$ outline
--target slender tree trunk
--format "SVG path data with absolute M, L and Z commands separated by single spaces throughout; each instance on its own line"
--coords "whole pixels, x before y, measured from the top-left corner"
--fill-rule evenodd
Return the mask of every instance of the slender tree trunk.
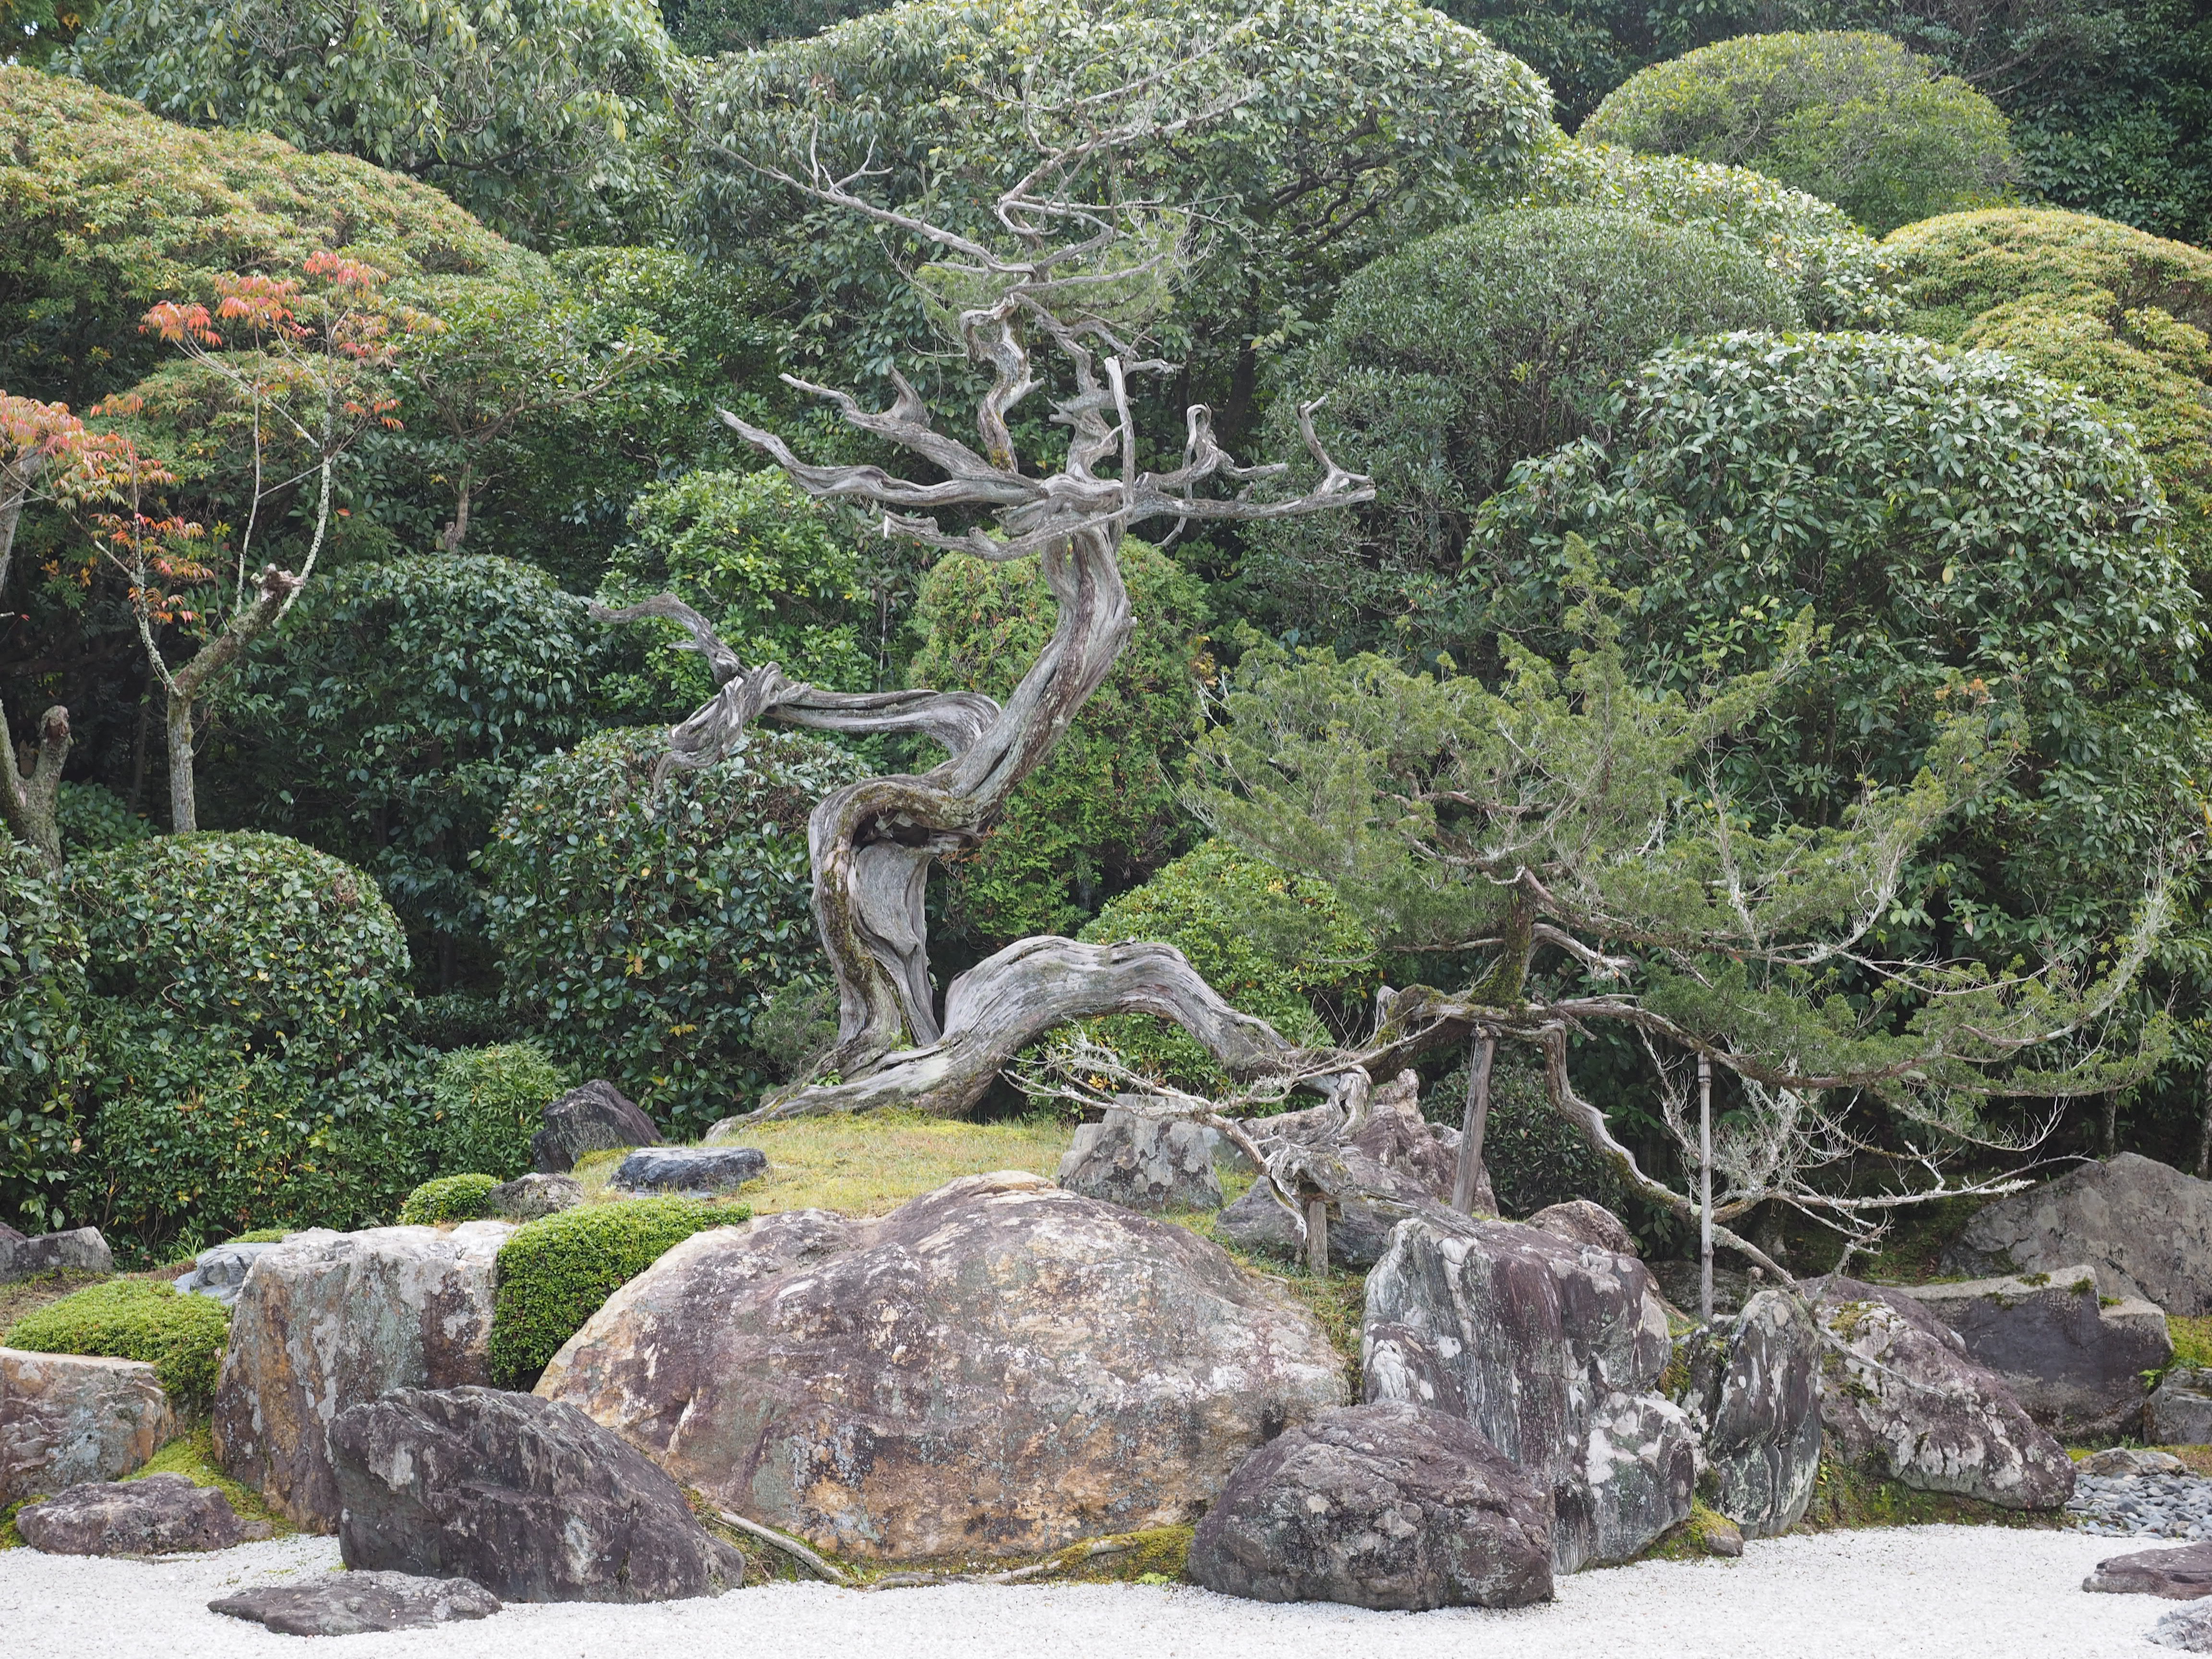
M 304 580 L 272 565 L 264 568 L 252 603 L 234 613 L 227 626 L 186 664 L 173 671 L 160 667 L 167 694 L 166 712 L 172 833 L 185 834 L 198 830 L 194 771 L 194 710 L 202 694 L 236 661 L 247 647 L 279 618 Z
M 173 690 L 167 701 L 166 720 L 171 829 L 173 834 L 193 833 L 198 830 L 196 804 L 194 709 L 193 700 Z

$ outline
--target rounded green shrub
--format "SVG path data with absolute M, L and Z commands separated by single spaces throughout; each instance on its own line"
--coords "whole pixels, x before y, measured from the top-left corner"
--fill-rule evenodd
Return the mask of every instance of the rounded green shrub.
M 478 1219 L 489 1213 L 489 1195 L 499 1182 L 492 1176 L 471 1173 L 436 1177 L 418 1186 L 408 1196 L 398 1212 L 397 1224 L 403 1225 L 432 1225 Z
M 2004 117 L 1990 100 L 1955 77 L 1940 76 L 1893 39 L 1866 33 L 1785 33 L 1738 36 L 1643 70 L 1608 95 L 1578 132 L 1583 140 L 1751 167 L 1834 204 L 1877 234 L 1934 215 L 1990 204 L 2011 185 L 2020 170 Z
M 1050 757 L 1015 790 L 1000 820 L 979 848 L 948 866 L 945 891 L 945 933 L 992 949 L 1024 936 L 1075 932 L 1109 896 L 1139 883 L 1189 842 L 1190 823 L 1177 802 L 1184 756 L 1198 729 L 1207 610 L 1201 583 L 1148 544 L 1126 539 L 1119 558 L 1134 613 L 1133 634 L 1103 684 L 1073 719 Z M 1003 700 L 1051 637 L 1058 611 L 1035 556 L 996 563 L 969 558 L 941 558 L 923 580 L 915 617 L 923 642 L 908 672 L 910 685 L 981 691 Z
M 1789 285 L 1745 244 L 1701 227 L 1666 225 L 1632 212 L 1569 207 L 1510 210 L 1445 231 L 1376 263 L 1350 281 L 1319 337 L 1285 370 L 1263 447 L 1269 454 L 1300 453 L 1297 407 L 1325 398 L 1316 422 L 1328 450 L 1342 465 L 1376 478 L 1376 501 L 1354 511 L 1258 526 L 1246 579 L 1273 599 L 1281 625 L 1328 630 L 1330 618 L 1405 611 L 1412 583 L 1431 586 L 1458 568 L 1470 520 L 1516 463 L 1584 434 L 1601 414 L 1614 386 L 1662 344 L 1737 328 L 1794 328 L 1802 320 Z
M 750 1031 L 762 993 L 819 969 L 822 958 L 811 913 L 805 823 L 816 801 L 862 773 L 851 755 L 819 740 L 781 731 L 754 729 L 732 755 L 704 769 L 674 769 L 656 786 L 654 767 L 666 750 L 664 730 L 607 732 L 538 765 L 518 784 L 483 860 L 508 1007 L 538 1029 L 556 1060 L 607 1078 L 674 1135 L 717 1121 L 769 1079 Z
M 61 1224 L 74 1130 L 74 1097 L 86 1065 L 84 1018 L 86 946 L 83 933 L 40 855 L 0 831 L 0 1218 L 39 1233 Z
M 543 1108 L 572 1085 L 573 1079 L 555 1064 L 538 1042 L 529 1041 L 449 1053 L 440 1059 L 430 1088 L 434 1159 L 443 1170 L 484 1171 L 499 1180 L 513 1179 L 531 1168 L 531 1139 L 542 1122 Z
M 497 1257 L 495 1311 L 489 1352 L 492 1374 L 502 1385 L 529 1389 L 557 1351 L 619 1287 L 649 1267 L 668 1249 L 698 1231 L 749 1220 L 750 1207 L 742 1204 L 714 1204 L 678 1198 L 653 1198 L 586 1205 L 526 1223 L 505 1243 Z
M 173 1403 L 187 1408 L 204 1407 L 212 1401 L 228 1332 L 230 1310 L 212 1297 L 179 1294 L 168 1282 L 118 1279 L 83 1289 L 34 1310 L 7 1330 L 3 1346 L 32 1352 L 129 1359 L 154 1364 L 163 1389 Z
M 1294 1043 L 1323 1046 L 1358 1023 L 1380 980 L 1374 939 L 1324 882 L 1289 874 L 1221 841 L 1211 840 L 1160 870 L 1147 884 L 1110 902 L 1079 936 L 1091 942 L 1149 941 L 1176 945 L 1212 987 L 1240 1011 L 1267 1020 Z M 1196 1042 L 1171 1024 L 1139 1014 L 1093 1021 L 1094 1033 L 1137 1068 L 1199 1093 L 1218 1089 L 1224 1077 Z

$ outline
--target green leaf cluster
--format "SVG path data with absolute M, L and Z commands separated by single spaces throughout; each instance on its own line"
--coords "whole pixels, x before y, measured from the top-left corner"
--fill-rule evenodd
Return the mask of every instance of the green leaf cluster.
M 434 1152 L 436 1167 L 447 1171 L 483 1171 L 498 1180 L 513 1179 L 531 1169 L 531 1139 L 541 1124 L 544 1108 L 574 1084 L 573 1074 L 555 1065 L 539 1042 L 527 1040 L 447 1053 L 440 1060 L 428 1089 Z
M 477 1173 L 465 1173 L 436 1177 L 416 1187 L 401 1205 L 396 1220 L 399 1225 L 435 1225 L 477 1219 L 489 1214 L 489 1195 L 499 1182 L 496 1176 Z
M 75 1133 L 74 1097 L 87 1064 L 83 1012 L 87 949 L 84 934 L 40 856 L 27 846 L 0 834 L 0 1217 L 37 1233 L 58 1224 Z
M 179 1293 L 167 1281 L 117 1279 L 86 1287 L 36 1310 L 9 1327 L 0 1343 L 28 1352 L 120 1358 L 153 1364 L 164 1392 L 180 1409 L 204 1409 L 211 1403 L 228 1334 L 230 1310 L 213 1297 Z

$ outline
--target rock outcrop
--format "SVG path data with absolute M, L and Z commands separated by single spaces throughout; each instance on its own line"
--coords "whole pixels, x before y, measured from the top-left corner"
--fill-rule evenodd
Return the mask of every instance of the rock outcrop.
M 141 1468 L 175 1431 L 174 1416 L 152 1364 L 119 1359 L 50 1354 L 0 1347 L 0 1505 L 63 1491 L 82 1483 L 113 1480 Z
M 1449 1212 L 1402 1223 L 1367 1283 L 1364 1345 L 1368 1399 L 1405 1399 L 1462 1414 L 1504 1454 L 1549 1487 L 1554 1506 L 1553 1560 L 1558 1571 L 1626 1559 L 1690 1513 L 1696 1468 L 1695 1431 L 1682 1409 L 1653 1392 L 1672 1354 L 1667 1319 L 1656 1289 L 1641 1261 L 1521 1224 L 1465 1218 Z
M 2167 1372 L 2147 1401 L 2145 1439 L 2155 1444 L 2212 1444 L 2212 1370 L 2183 1367 Z
M 452 1621 L 483 1619 L 501 1611 L 501 1603 L 488 1591 L 465 1579 L 428 1579 L 395 1572 L 363 1571 L 337 1574 L 306 1583 L 263 1586 L 209 1602 L 210 1611 L 263 1625 L 274 1633 L 306 1637 L 348 1635 L 425 1627 Z
M 1821 1413 L 1826 1431 L 1841 1455 L 1918 1489 L 1957 1493 L 2015 1510 L 2041 1510 L 2062 1507 L 2073 1491 L 2074 1468 L 2058 1443 L 2028 1418 L 2002 1377 L 1972 1361 L 1958 1339 L 1917 1300 L 1902 1291 L 1832 1275 L 1804 1286 L 1815 1298 L 1815 1313 L 1836 1342 L 1821 1356 Z
M 16 1526 L 25 1542 L 41 1552 L 93 1556 L 155 1554 L 216 1550 L 234 1547 L 246 1534 L 241 1522 L 222 1491 L 196 1486 L 182 1475 L 164 1474 L 122 1483 L 100 1482 L 80 1485 L 42 1503 L 24 1507 L 17 1513 Z
M 228 1305 L 234 1305 L 253 1263 L 263 1254 L 280 1247 L 275 1243 L 248 1243 L 234 1242 L 204 1249 L 195 1257 L 193 1268 L 173 1282 L 178 1294 L 201 1294 Z
M 2000 1199 L 1976 1214 L 1943 1259 L 1945 1271 L 1971 1276 L 2059 1272 L 2085 1262 L 2094 1267 L 2101 1293 L 2114 1297 L 2141 1297 L 2173 1315 L 2194 1316 L 2212 1311 L 2212 1184 L 2131 1152 L 2085 1164 L 2048 1183 Z
M 532 1157 L 536 1172 L 557 1175 L 571 1170 L 578 1160 L 591 1152 L 664 1145 L 664 1139 L 648 1117 L 610 1082 L 599 1079 L 569 1091 L 544 1108 L 541 1127 L 532 1139 Z
M 632 1601 L 678 1600 L 715 1593 L 742 1583 L 745 1564 L 739 1552 L 707 1534 L 672 1480 L 627 1443 L 569 1406 L 530 1395 L 471 1386 L 447 1390 L 401 1389 L 339 1413 L 329 1430 L 330 1453 L 343 1505 L 340 1546 L 347 1567 L 471 1579 L 507 1601 Z
M 1589 1200 L 1578 1199 L 1552 1205 L 1528 1216 L 1526 1224 L 1578 1244 L 1587 1244 L 1620 1255 L 1636 1256 L 1640 1255 L 1632 1234 L 1612 1212 Z
M 494 1216 L 521 1224 L 572 1208 L 584 1202 L 582 1184 L 571 1175 L 531 1173 L 494 1187 L 487 1196 L 487 1206 Z
M 112 1274 L 115 1269 L 110 1249 L 98 1228 L 86 1227 L 54 1233 L 0 1239 L 0 1282 L 10 1282 L 54 1273 Z
M 1553 1592 L 1550 1496 L 1463 1419 L 1407 1402 L 1393 1401 L 1330 1411 L 1268 1443 L 1242 1464 L 1196 1529 L 1189 1556 L 1190 1577 L 1218 1593 L 1267 1601 L 1330 1601 L 1383 1610 L 1419 1611 L 1449 1606 L 1519 1607 L 1549 1599 Z
M 2140 1297 L 2100 1297 L 2096 1271 L 2086 1264 L 2051 1273 L 1908 1287 L 1907 1291 L 1961 1341 L 1969 1358 L 2003 1376 L 2029 1417 L 2065 1443 L 2139 1434 L 2147 1399 L 2143 1372 L 2163 1370 L 2174 1353 L 2164 1313 Z
M 1224 1196 L 1215 1167 L 1218 1132 L 1193 1123 L 1116 1109 L 1108 1110 L 1101 1122 L 1079 1126 L 1058 1168 L 1058 1184 L 1080 1195 L 1146 1212 L 1218 1210 Z
M 1020 1171 L 960 1179 L 873 1223 L 801 1212 L 695 1235 L 619 1291 L 550 1363 L 537 1392 L 577 1406 L 725 1507 L 840 1553 L 872 1559 L 984 1559 L 1044 1552 L 1094 1535 L 1194 1521 L 1253 1449 L 1345 1398 L 1344 1368 L 1316 1321 L 1284 1294 L 1241 1272 L 1223 1251 L 1184 1229 L 1073 1194 Z
M 215 1402 L 212 1426 L 219 1462 L 231 1476 L 263 1492 L 273 1506 L 300 1527 L 325 1533 L 337 1530 L 340 1507 L 325 1443 L 328 1425 L 343 1410 L 398 1388 L 449 1388 L 490 1382 L 487 1357 L 496 1254 L 514 1229 L 507 1223 L 477 1220 L 444 1231 L 427 1226 L 391 1227 L 346 1234 L 318 1230 L 295 1236 L 259 1258 L 237 1299 Z
M 2212 1543 L 2197 1543 L 2171 1548 L 2154 1549 L 2118 1556 L 2099 1562 L 2081 1587 L 2091 1592 L 2142 1594 L 2172 1600 L 2195 1600 L 2212 1595 Z
M 1769 1288 L 1752 1296 L 1741 1313 L 1686 1339 L 1691 1352 L 1690 1381 L 1683 1402 L 1699 1428 L 1708 1467 L 1704 1480 L 1711 1504 L 1751 1538 L 1778 1534 L 1802 1520 L 1814 1496 L 1822 1443 L 1819 1377 L 1821 1335 L 1809 1308 L 1796 1295 Z
M 627 1192 L 707 1198 L 729 1192 L 768 1173 L 767 1156 L 757 1148 L 722 1146 L 712 1147 L 663 1147 L 642 1149 L 630 1153 L 621 1163 L 611 1184 Z

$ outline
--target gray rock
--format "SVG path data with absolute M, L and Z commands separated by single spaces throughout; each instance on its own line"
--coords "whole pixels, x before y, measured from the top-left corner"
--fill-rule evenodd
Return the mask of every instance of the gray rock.
M 2153 1643 L 2189 1652 L 2212 1653 L 2212 1604 L 2201 1604 L 2166 1613 L 2155 1625 L 2147 1638 Z
M 10 1282 L 57 1272 L 111 1274 L 115 1271 L 112 1254 L 98 1228 L 85 1227 L 60 1232 L 0 1240 L 0 1282 Z
M 2212 1311 L 2212 1184 L 2137 1154 L 2124 1153 L 2105 1162 L 2086 1164 L 2051 1182 L 1996 1200 L 1976 1214 L 1942 1260 L 1946 1272 L 1972 1275 L 2060 1272 L 2087 1261 L 2094 1267 L 2103 1295 L 2148 1300 L 2170 1315 L 2196 1316 Z
M 1549 1495 L 1463 1419 L 1401 1401 L 1329 1411 L 1264 1445 L 1239 1468 L 1196 1528 L 1188 1559 L 1190 1577 L 1215 1592 L 1265 1601 L 1328 1601 L 1391 1611 L 1419 1611 L 1447 1606 L 1519 1607 L 1551 1599 L 1553 1589 Z
M 34 1496 L 59 1492 L 82 1483 L 112 1480 L 142 1467 L 177 1431 L 173 1412 L 151 1364 L 120 1359 L 40 1353 L 0 1347 L 0 1506 Z
M 1668 1304 L 1692 1318 L 1698 1316 L 1701 1297 L 1701 1265 L 1694 1261 L 1665 1260 L 1648 1264 Z M 1716 1266 L 1714 1273 L 1714 1314 L 1730 1317 L 1739 1314 L 1750 1297 L 1761 1287 L 1761 1281 L 1753 1279 L 1747 1271 Z
M 329 1429 L 330 1452 L 344 1510 L 338 1536 L 347 1567 L 468 1577 L 507 1601 L 638 1602 L 708 1595 L 743 1583 L 744 1557 L 704 1531 L 674 1481 L 629 1445 L 569 1405 L 505 1390 L 471 1387 L 441 1391 L 402 1389 L 338 1413 Z
M 1832 1275 L 1803 1286 L 1815 1298 L 1815 1314 L 1840 1346 L 1825 1352 L 1821 1367 L 1821 1413 L 1825 1430 L 1840 1455 L 1921 1490 L 1951 1492 L 2019 1510 L 2056 1510 L 2073 1492 L 2074 1467 L 2057 1441 L 2029 1419 L 2003 1378 L 1970 1358 L 1962 1343 L 1922 1303 L 1902 1291 Z
M 326 1451 L 325 1428 L 339 1412 L 396 1388 L 445 1388 L 490 1382 L 487 1348 L 493 1313 L 495 1259 L 514 1228 L 506 1222 L 478 1220 L 444 1231 L 427 1226 L 391 1227 L 345 1234 L 318 1230 L 296 1235 L 258 1259 L 237 1300 L 214 1406 L 213 1431 L 218 1460 L 228 1474 L 258 1491 L 296 1526 L 325 1534 L 337 1529 L 339 1502 Z
M 0 1223 L 0 1246 L 22 1242 L 25 1237 L 22 1233 L 4 1223 Z
M 1553 1563 L 1559 1572 L 1626 1559 L 1690 1514 L 1696 1469 L 1695 1431 L 1685 1412 L 1652 1391 L 1672 1354 L 1667 1317 L 1655 1285 L 1641 1261 L 1517 1223 L 1465 1218 L 1448 1212 L 1402 1222 L 1367 1282 L 1364 1346 L 1368 1400 L 1404 1397 L 1459 1411 L 1504 1454 L 1550 1488 L 1554 1507 Z
M 1819 1379 L 1821 1335 L 1809 1308 L 1796 1296 L 1771 1288 L 1753 1294 L 1741 1314 L 1689 1337 L 1691 1382 L 1684 1402 L 1700 1428 L 1708 1466 L 1705 1479 L 1711 1505 L 1752 1538 L 1780 1534 L 1803 1517 L 1814 1494 L 1822 1443 Z
M 1285 1428 L 1346 1401 L 1343 1364 L 1311 1314 L 1190 1231 L 1011 1171 L 962 1178 L 874 1222 L 802 1212 L 694 1235 L 618 1291 L 548 1365 L 537 1392 L 576 1405 L 717 1503 L 837 1553 L 873 1559 L 999 1559 L 1049 1552 L 1098 1534 L 1194 1522 L 1248 1454 Z
M 209 1602 L 211 1612 L 264 1625 L 272 1632 L 298 1636 L 337 1636 L 424 1627 L 451 1621 L 482 1619 L 501 1611 L 499 1600 L 480 1586 L 461 1578 L 424 1578 L 398 1572 L 366 1571 L 334 1574 L 308 1583 L 265 1586 Z
M 2212 1370 L 2182 1367 L 2167 1372 L 2151 1395 L 2146 1407 L 2146 1438 L 2153 1443 L 2194 1445 L 2212 1443 Z
M 42 1552 L 92 1556 L 139 1555 L 216 1550 L 233 1547 L 246 1535 L 240 1521 L 221 1490 L 198 1486 L 180 1474 L 155 1474 L 134 1481 L 88 1483 L 70 1488 L 59 1496 L 19 1510 L 15 1523 L 25 1542 Z
M 229 1305 L 234 1305 L 252 1264 L 264 1253 L 279 1248 L 276 1243 L 235 1243 L 222 1244 L 198 1253 L 193 1268 L 174 1282 L 178 1294 L 200 1294 Z
M 658 1147 L 633 1152 L 626 1157 L 616 1172 L 611 1185 L 635 1193 L 672 1194 L 703 1198 L 731 1191 L 768 1171 L 767 1156 L 754 1147 L 718 1146 L 714 1147 Z
M 664 1139 L 650 1119 L 611 1083 L 602 1079 L 591 1081 L 550 1103 L 542 1112 L 543 1127 L 532 1135 L 532 1153 L 534 1168 L 539 1173 L 555 1174 L 570 1171 L 580 1158 L 594 1151 L 664 1145 Z
M 1081 1195 L 1145 1212 L 1219 1210 L 1224 1194 L 1215 1170 L 1214 1146 L 1218 1133 L 1189 1122 L 1147 1115 L 1124 1109 L 1109 1109 L 1100 1123 L 1080 1125 L 1058 1168 L 1058 1185 Z
M 2147 1595 L 2172 1600 L 2195 1600 L 2212 1595 L 2212 1544 L 2200 1543 L 2173 1548 L 2150 1550 L 2111 1558 L 2098 1563 L 2081 1587 L 2086 1591 Z
M 2187 1466 L 2172 1455 L 2154 1450 L 2115 1446 L 2097 1451 L 2076 1462 L 2077 1476 L 2087 1475 L 2109 1479 L 2186 1474 Z
M 1631 1256 L 1641 1255 L 1632 1235 L 1619 1218 L 1602 1206 L 1587 1200 L 1572 1200 L 1548 1206 L 1528 1217 L 1526 1224 L 1572 1242 Z
M 488 1206 L 493 1215 L 520 1224 L 577 1206 L 585 1200 L 582 1186 L 572 1175 L 532 1173 L 495 1187 L 488 1196 Z
M 2030 1418 L 2063 1440 L 2075 1443 L 2140 1432 L 2146 1397 L 2143 1372 L 2164 1369 L 2173 1355 L 2165 1314 L 2141 1298 L 2100 1299 L 2094 1268 L 2080 1264 L 2051 1273 L 1916 1286 L 1905 1290 L 1960 1339 L 1970 1358 L 2005 1378 Z

